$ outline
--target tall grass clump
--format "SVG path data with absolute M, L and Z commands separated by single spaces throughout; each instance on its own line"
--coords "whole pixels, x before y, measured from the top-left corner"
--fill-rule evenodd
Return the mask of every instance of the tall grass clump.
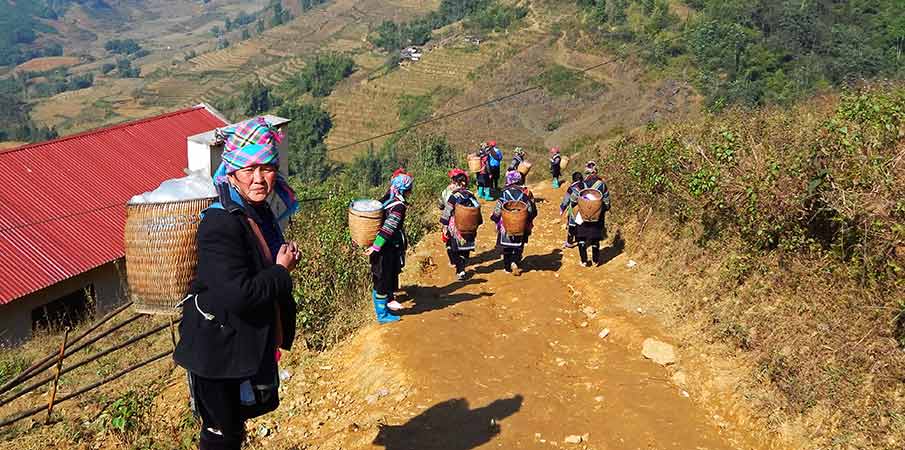
M 886 86 L 849 91 L 839 96 L 818 98 L 790 109 L 732 110 L 691 123 L 673 124 L 625 136 L 605 152 L 604 170 L 621 214 L 653 221 L 670 236 L 667 259 L 674 287 L 686 293 L 679 307 L 679 317 L 698 320 L 711 338 L 736 346 L 756 367 L 750 386 L 763 395 L 755 399 L 773 423 L 803 421 L 816 448 L 865 448 L 900 448 L 905 440 L 905 404 L 901 385 L 905 372 L 905 168 L 905 87 Z

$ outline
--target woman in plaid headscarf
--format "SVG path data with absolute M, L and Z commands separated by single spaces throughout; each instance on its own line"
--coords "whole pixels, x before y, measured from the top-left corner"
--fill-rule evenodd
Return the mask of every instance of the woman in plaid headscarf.
M 197 272 L 189 294 L 182 303 L 183 318 L 180 324 L 180 340 L 174 354 L 176 363 L 187 369 L 192 409 L 202 422 L 199 449 L 240 449 L 244 436 L 245 421 L 276 409 L 279 404 L 277 366 L 279 348 L 290 349 L 295 336 L 296 306 L 290 274 L 301 257 L 295 242 L 286 242 L 270 200 L 281 205 L 281 215 L 286 217 L 297 209 L 294 193 L 278 172 L 279 160 L 274 141 L 241 146 L 227 145 L 214 178 L 219 199 L 203 213 L 197 234 Z
M 408 205 L 406 199 L 413 187 L 413 177 L 402 168 L 394 172 L 387 194 L 383 198 L 384 221 L 371 247 L 365 251 L 370 258 L 373 285 L 372 298 L 378 322 L 382 324 L 398 321 L 400 318 L 391 312 L 403 308 L 394 298 L 395 292 L 399 290 L 399 277 L 405 264 L 405 254 L 407 247 L 407 240 L 404 229 L 404 221 Z

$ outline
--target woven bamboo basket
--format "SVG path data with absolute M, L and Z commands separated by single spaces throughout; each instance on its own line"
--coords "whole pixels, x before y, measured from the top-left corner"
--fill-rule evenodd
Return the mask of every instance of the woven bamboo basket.
M 511 236 L 523 236 L 527 230 L 528 218 L 528 206 L 525 202 L 513 200 L 514 201 L 508 201 L 503 204 L 502 212 L 501 216 L 503 225 L 507 234 Z
M 517 170 L 518 172 L 522 174 L 523 177 L 527 177 L 527 176 L 530 172 L 533 165 L 533 164 L 527 161 L 523 161 L 518 165 Z
M 478 155 L 474 154 L 469 154 L 467 157 L 467 161 L 468 167 L 470 172 L 476 173 L 481 171 L 482 166 L 481 159 Z
M 564 156 L 561 156 L 560 166 L 560 170 L 565 170 L 568 165 L 569 161 L 570 163 L 570 158 L 566 156 L 562 155 Z
M 602 194 L 598 190 L 589 188 L 580 191 L 579 195 L 578 208 L 584 222 L 599 222 L 602 211 Z
M 471 207 L 460 204 L 455 207 L 454 213 L 455 215 L 456 227 L 460 233 L 467 235 L 477 234 L 476 233 L 481 220 L 481 211 L 479 207 Z
M 128 204 L 124 241 L 127 277 L 130 295 L 134 310 L 139 313 L 165 315 L 177 315 L 181 312 L 174 306 L 184 298 L 195 275 L 197 256 L 196 236 L 200 220 L 200 213 L 212 203 L 215 198 L 208 198 L 164 203 Z
M 363 247 L 370 246 L 374 242 L 377 233 L 381 227 L 383 222 L 383 209 L 369 210 L 360 210 L 355 208 L 356 201 L 353 201 L 349 207 L 348 216 L 350 232 L 353 241 L 357 244 Z M 380 205 L 379 201 L 374 200 L 377 204 Z

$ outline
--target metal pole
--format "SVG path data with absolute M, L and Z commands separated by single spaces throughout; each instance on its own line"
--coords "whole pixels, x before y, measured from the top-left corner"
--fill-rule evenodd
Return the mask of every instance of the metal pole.
M 49 400 L 47 412 L 47 417 L 44 424 L 50 423 L 57 390 L 59 377 L 63 362 L 70 329 L 67 327 L 64 332 L 63 341 L 60 348 L 59 357 L 56 366 L 56 373 L 53 381 L 50 399 Z
M 171 339 L 172 351 L 175 355 L 176 347 L 175 324 L 175 319 L 172 315 L 169 319 L 169 327 L 170 335 Z M 174 360 L 171 366 L 171 370 L 175 369 L 176 365 Z

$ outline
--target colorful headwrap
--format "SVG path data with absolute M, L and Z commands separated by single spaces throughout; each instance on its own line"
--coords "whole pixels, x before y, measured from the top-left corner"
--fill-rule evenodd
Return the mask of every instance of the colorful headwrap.
M 520 147 L 516 147 L 514 151 L 515 154 L 518 155 L 524 156 L 525 155 L 525 151 Z
M 522 174 L 515 170 L 507 172 L 506 177 L 506 184 L 509 185 L 521 183 L 522 179 Z
M 235 151 L 243 147 L 254 144 L 270 144 L 275 145 L 282 142 L 283 135 L 270 124 L 262 117 L 257 117 L 234 125 L 226 128 L 216 130 L 215 134 L 218 139 L 224 141 L 224 152 L 228 152 Z
M 560 153 L 560 148 L 558 147 L 553 147 L 550 150 L 550 155 Z
M 390 185 L 390 192 L 393 197 L 399 196 L 411 190 L 413 185 L 413 177 L 406 173 L 401 173 L 392 178 Z
M 592 174 L 596 174 L 598 172 L 597 167 L 597 165 L 595 161 L 589 161 L 586 166 L 584 171 L 586 175 Z
M 243 168 L 265 164 L 279 167 L 279 154 L 276 145 L 283 138 L 264 119 L 259 117 L 223 130 L 217 130 L 217 135 L 224 139 L 224 150 L 221 156 L 222 161 L 213 177 L 215 184 L 227 183 L 227 176 Z M 278 173 L 274 190 L 275 196 L 271 199 L 270 203 L 278 222 L 283 221 L 298 210 L 298 203 L 295 194 L 283 176 Z M 239 146 L 243 142 L 252 142 L 254 143 Z

